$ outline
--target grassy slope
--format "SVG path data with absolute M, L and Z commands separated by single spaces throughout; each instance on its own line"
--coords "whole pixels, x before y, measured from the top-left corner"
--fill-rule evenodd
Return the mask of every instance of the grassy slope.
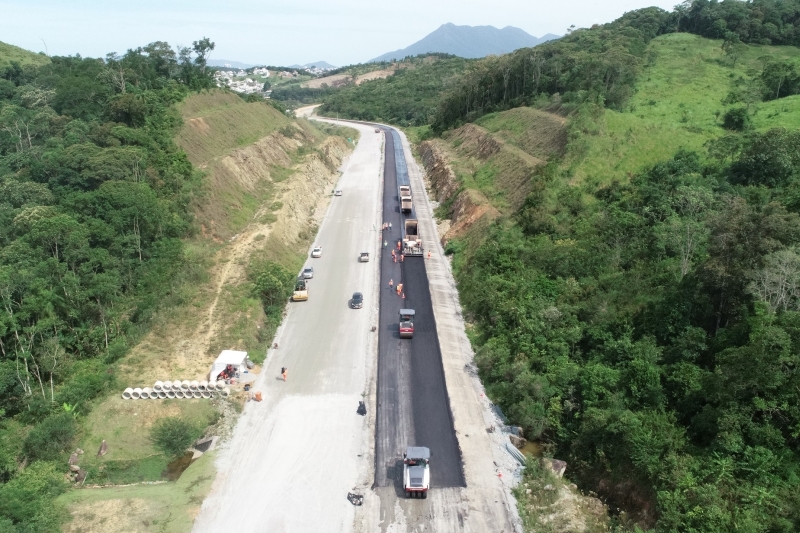
M 102 531 L 108 533 L 126 533 L 134 531 L 168 533 L 182 533 L 190 531 L 195 517 L 203 500 L 210 490 L 215 474 L 214 465 L 215 451 L 204 455 L 192 464 L 176 482 L 153 485 L 141 485 L 115 488 L 74 490 L 66 493 L 57 499 L 57 504 L 65 506 L 72 516 L 72 521 L 64 525 L 63 532 L 68 533 L 80 533 L 94 531 Z
M 722 103 L 739 78 L 750 78 L 760 72 L 763 62 L 760 58 L 767 55 L 772 58 L 800 56 L 800 49 L 789 47 L 749 46 L 734 68 L 721 49 L 721 41 L 680 33 L 661 36 L 650 42 L 649 51 L 654 59 L 644 71 L 636 87 L 636 91 L 625 112 L 606 110 L 599 124 L 599 135 L 588 136 L 588 150 L 581 150 L 580 158 L 574 151 L 566 159 L 575 180 L 590 180 L 594 183 L 604 183 L 614 179 L 624 179 L 643 168 L 669 158 L 682 148 L 704 153 L 704 143 L 727 132 L 721 128 L 721 117 L 729 107 Z M 800 96 L 756 104 L 754 122 L 757 129 L 776 127 L 798 127 L 800 123 Z
M 16 46 L 0 42 L 0 68 L 10 66 L 11 62 L 17 62 L 21 65 L 34 65 L 39 66 L 49 63 L 50 59 L 45 55 L 32 52 Z
M 227 218 L 218 222 L 231 230 L 240 229 L 253 218 L 253 213 L 265 202 L 273 202 L 274 187 L 242 187 L 248 176 L 235 176 L 236 169 L 229 169 L 223 180 L 215 180 L 215 173 L 223 174 L 218 164 L 238 148 L 288 127 L 309 153 L 330 135 L 345 135 L 339 130 L 322 131 L 305 120 L 292 120 L 265 103 L 249 103 L 230 93 L 216 90 L 190 96 L 178 107 L 185 123 L 176 140 L 186 150 L 194 164 L 205 167 L 203 204 L 195 206 L 200 221 L 210 204 L 221 203 L 223 209 L 213 212 L 214 216 Z M 216 408 L 207 400 L 123 401 L 117 395 L 103 399 L 84 420 L 80 446 L 86 450 L 80 465 L 89 471 L 88 483 L 127 483 L 158 480 L 167 463 L 167 458 L 157 453 L 149 439 L 149 429 L 155 421 L 164 417 L 181 416 L 204 428 L 217 419 Z M 184 517 L 199 506 L 213 478 L 213 464 L 209 461 L 200 469 L 206 473 L 190 475 L 195 464 L 175 483 L 97 490 L 71 491 L 61 498 L 77 518 L 65 531 L 189 531 L 192 522 Z M 166 376 L 175 380 L 186 372 L 173 345 L 168 342 L 171 336 L 195 327 L 206 318 L 206 308 L 214 299 L 216 254 L 225 244 L 199 235 L 187 242 L 187 261 L 208 272 L 205 283 L 192 287 L 185 297 L 186 305 L 171 308 L 165 315 L 157 318 L 153 333 L 163 351 L 151 355 L 144 346 L 149 336 L 120 362 L 120 380 L 125 383 L 138 380 L 141 371 L 148 368 L 150 355 L 169 361 L 175 371 Z M 211 350 L 230 348 L 247 350 L 257 359 L 272 334 L 263 326 L 263 338 L 255 332 L 266 321 L 261 302 L 253 297 L 249 282 L 243 277 L 228 282 L 221 293 L 214 317 L 226 317 L 226 322 L 216 336 Z M 293 271 L 300 268 L 311 234 L 304 241 L 288 244 L 270 234 L 267 250 L 259 259 L 277 261 Z M 283 181 L 293 174 L 288 168 L 303 160 L 302 150 L 284 157 L 283 166 L 269 167 L 270 178 L 261 181 Z M 110 450 L 103 458 L 96 458 L 95 454 L 104 438 Z M 300 142 L 283 140 L 294 148 Z
M 212 90 L 201 94 L 192 95 L 179 105 L 178 109 L 184 120 L 184 124 L 176 138 L 176 142 L 186 152 L 193 164 L 202 165 L 234 148 L 246 146 L 291 123 L 291 119 L 284 115 L 274 108 L 260 103 L 248 103 L 234 93 Z

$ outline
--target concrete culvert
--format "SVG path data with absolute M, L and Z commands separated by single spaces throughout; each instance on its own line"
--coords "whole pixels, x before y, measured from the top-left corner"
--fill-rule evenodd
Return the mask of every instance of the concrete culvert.
M 190 387 L 189 385 L 190 390 L 195 391 L 199 390 L 199 382 L 195 380 L 194 380 L 190 382 Z
M 160 398 L 159 391 L 153 390 L 151 390 L 150 393 L 150 399 L 158 399 Z
M 200 381 L 198 386 L 198 390 L 202 391 L 206 391 L 208 388 L 208 381 L 202 380 L 204 381 Z
M 173 380 L 172 383 L 172 390 L 177 391 L 183 390 L 181 388 L 181 381 L 179 380 Z
M 202 398 L 206 399 L 210 399 L 212 396 L 211 392 L 210 392 L 207 390 L 202 390 L 204 391 L 200 391 Z
M 142 392 L 140 396 L 141 399 L 150 399 L 150 394 L 153 390 L 149 387 L 142 388 Z
M 226 385 L 224 381 L 222 380 L 220 380 L 216 382 L 216 389 L 219 391 L 221 391 L 226 388 Z
M 168 398 L 168 392 L 167 392 L 163 390 L 156 392 L 158 399 L 164 399 Z
M 193 392 L 192 390 L 192 397 L 196 399 L 198 399 L 202 398 L 202 392 L 198 390 L 194 390 Z
M 172 399 L 176 398 L 176 392 L 173 390 L 169 390 L 165 392 L 167 398 Z
M 172 390 L 172 381 L 167 380 L 162 383 L 162 388 L 161 390 L 167 391 Z
M 190 390 L 190 385 L 191 385 L 189 380 L 184 380 L 180 383 L 180 387 L 184 392 Z
M 228 397 L 230 394 L 230 388 L 226 387 L 221 392 L 222 397 Z
M 128 387 L 124 390 L 122 394 L 122 398 L 127 400 L 132 399 L 133 388 Z
M 185 398 L 185 395 L 183 391 L 179 390 L 175 391 L 174 390 L 175 396 L 175 398 L 181 399 Z
M 163 386 L 163 382 L 161 381 L 156 381 L 153 387 L 153 390 L 157 392 L 162 390 Z
M 138 388 L 134 388 L 132 393 L 131 395 L 132 399 L 140 399 L 142 394 L 142 389 L 137 387 Z

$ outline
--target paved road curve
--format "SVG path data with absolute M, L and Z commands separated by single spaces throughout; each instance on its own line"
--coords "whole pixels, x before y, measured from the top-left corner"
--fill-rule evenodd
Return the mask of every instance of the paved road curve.
M 379 342 L 376 435 L 375 486 L 395 486 L 398 496 L 402 496 L 402 453 L 407 445 L 425 446 L 431 448 L 431 484 L 433 488 L 465 486 L 460 449 L 455 435 L 428 284 L 424 258 L 409 258 L 402 262 L 394 262 L 388 248 L 396 245 L 402 234 L 401 229 L 404 217 L 400 212 L 397 194 L 395 141 L 389 129 L 385 128 L 385 150 L 383 208 L 383 221 L 392 223 L 392 230 L 383 233 L 387 246 L 381 260 L 380 337 Z M 402 306 L 416 310 L 414 339 L 399 339 L 398 329 L 399 310 Z M 404 286 L 405 300 L 388 288 L 390 278 L 395 286 L 401 281 Z

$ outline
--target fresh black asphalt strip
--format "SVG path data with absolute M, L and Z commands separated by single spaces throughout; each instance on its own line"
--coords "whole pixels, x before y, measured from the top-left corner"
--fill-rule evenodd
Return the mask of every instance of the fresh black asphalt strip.
M 399 210 L 394 140 L 390 130 L 384 127 L 385 151 L 383 221 L 392 223 L 392 229 L 384 231 L 382 237 L 381 274 L 379 343 L 376 425 L 375 486 L 399 486 L 402 481 L 402 454 L 407 446 L 425 446 L 431 449 L 431 488 L 465 487 L 461 454 L 454 428 L 431 300 L 424 257 L 407 258 L 404 262 L 393 262 L 391 250 L 401 238 L 404 216 Z M 400 339 L 398 329 L 399 311 L 402 307 L 416 310 L 414 339 Z M 390 278 L 394 284 L 403 283 L 404 299 L 389 287 Z M 403 157 L 402 150 L 397 150 L 397 157 Z M 432 237 L 423 235 L 423 243 Z

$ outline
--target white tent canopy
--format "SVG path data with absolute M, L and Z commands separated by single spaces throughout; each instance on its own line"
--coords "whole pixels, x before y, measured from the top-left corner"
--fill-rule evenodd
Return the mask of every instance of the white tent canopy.
M 225 369 L 227 365 L 232 365 L 234 369 L 241 374 L 246 370 L 247 352 L 230 350 L 223 350 L 217 358 L 214 363 L 209 374 L 209 381 L 212 382 L 216 381 L 219 374 Z

